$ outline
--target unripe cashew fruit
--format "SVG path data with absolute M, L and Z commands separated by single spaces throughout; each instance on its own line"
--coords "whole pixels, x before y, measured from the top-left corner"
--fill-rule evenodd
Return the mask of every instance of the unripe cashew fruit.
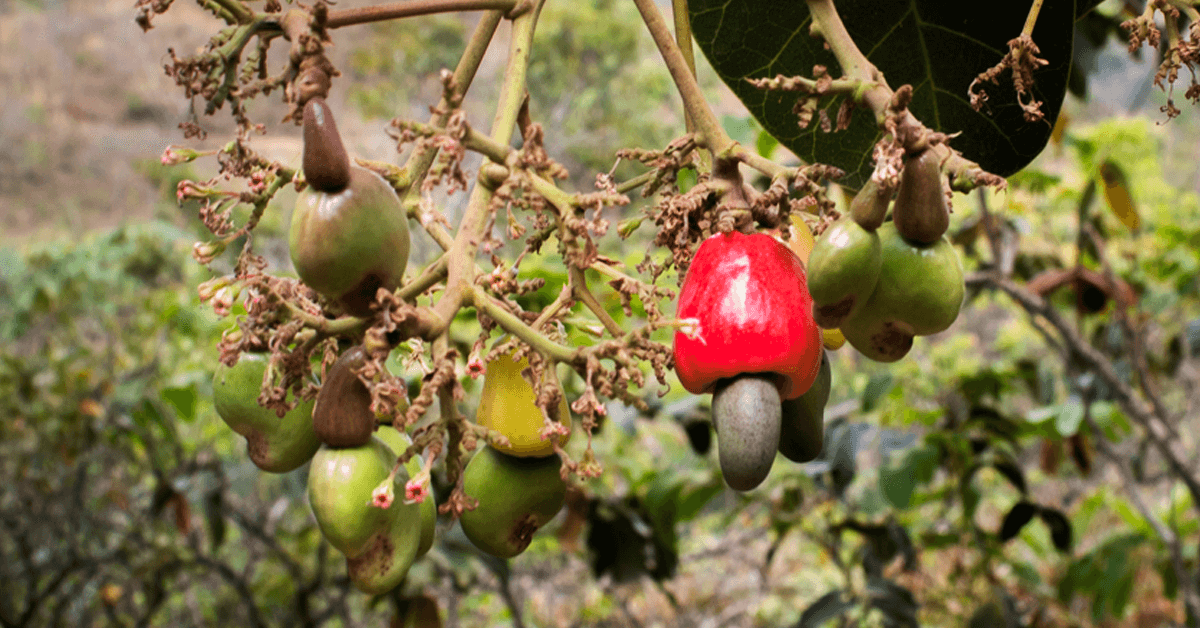
M 713 417 L 722 471 L 728 485 L 738 490 L 750 490 L 762 482 L 770 470 L 778 446 L 782 400 L 798 398 L 811 387 L 819 371 L 822 343 L 818 328 L 811 318 L 812 303 L 802 262 L 789 248 L 766 234 L 745 235 L 737 232 L 715 235 L 703 241 L 689 267 L 680 295 L 677 317 L 690 325 L 675 333 L 674 354 L 676 369 L 684 388 L 695 394 L 713 391 Z
M 410 243 L 406 212 L 391 185 L 375 172 L 349 164 L 339 138 L 336 143 L 340 156 L 329 139 L 330 132 L 336 137 L 336 128 L 332 126 L 332 115 L 322 99 L 314 98 L 305 105 L 305 168 L 317 163 L 318 187 L 311 184 L 313 175 L 305 171 L 311 185 L 298 195 L 289 236 L 289 250 L 292 261 L 301 280 L 322 295 L 341 304 L 353 316 L 368 316 L 379 288 L 394 289 L 401 284 L 409 253 Z M 329 124 L 310 133 L 310 127 L 319 117 L 309 110 L 322 112 L 320 118 Z M 342 187 L 338 163 L 348 167 L 348 177 Z
M 873 231 L 879 228 L 885 220 L 891 195 L 880 187 L 873 177 L 868 180 L 851 201 L 849 209 L 849 215 L 859 226 L 868 231 Z
M 793 462 L 808 462 L 818 457 L 822 451 L 824 440 L 824 411 L 829 398 L 831 386 L 831 369 L 828 355 L 823 355 L 819 376 L 811 388 L 801 397 L 783 402 L 780 436 L 778 447 L 779 452 Z
M 403 582 L 411 565 L 418 556 L 422 537 L 422 526 L 409 516 L 397 516 L 388 529 L 376 533 L 366 550 L 357 556 L 347 558 L 347 571 L 352 582 L 362 592 L 376 595 L 388 592 Z M 390 507 L 413 511 L 419 510 L 416 504 L 406 505 L 399 499 Z
M 420 504 L 421 520 L 421 535 L 416 557 L 424 556 L 431 548 L 435 540 L 437 517 L 435 496 L 430 486 L 430 492 Z M 376 432 L 376 437 L 387 445 L 397 457 L 405 452 L 412 443 L 408 435 L 396 429 L 390 425 L 381 425 Z M 421 472 L 423 461 L 421 456 L 417 455 L 405 463 L 405 468 L 410 478 L 414 477 Z
M 371 398 L 370 392 L 354 372 L 365 363 L 366 353 L 362 346 L 355 346 L 344 352 L 330 368 L 315 401 L 312 420 L 314 429 L 321 442 L 330 447 L 359 447 L 369 443 L 377 422 L 370 408 Z
M 882 247 L 882 267 L 874 292 L 862 310 L 843 323 L 841 328 L 847 339 L 854 347 L 869 358 L 883 362 L 893 362 L 903 357 L 911 347 L 913 336 L 935 334 L 948 328 L 957 318 L 965 292 L 962 266 L 956 251 L 944 237 L 929 246 L 915 246 L 900 236 L 893 223 L 887 223 L 878 230 Z
M 478 500 L 477 508 L 463 512 L 460 521 L 464 533 L 471 542 L 482 551 L 500 558 L 510 558 L 523 552 L 529 545 L 535 532 L 558 513 L 565 501 L 566 485 L 560 474 L 561 462 L 558 456 L 538 458 L 508 456 L 485 444 L 464 468 L 463 489 L 467 496 Z
M 893 221 L 900 235 L 914 244 L 930 245 L 936 243 L 946 231 L 949 225 L 949 204 L 943 185 L 943 178 L 938 157 L 934 150 L 926 149 L 916 154 L 906 156 L 893 210 Z
M 407 506 L 403 503 L 404 487 L 408 479 L 408 472 L 402 467 L 395 476 L 392 488 L 396 497 L 388 509 L 373 505 L 373 493 L 388 477 L 397 458 L 391 449 L 380 440 L 372 438 L 365 446 L 350 448 L 334 448 L 323 446 L 313 458 L 308 477 L 308 497 L 319 527 L 327 540 L 349 558 L 359 557 L 379 543 L 375 535 L 388 532 L 397 518 L 403 518 L 410 527 L 419 531 L 420 511 L 415 504 Z M 416 543 L 412 549 L 415 557 Z
M 510 442 L 510 447 L 496 447 L 503 453 L 520 457 L 541 457 L 555 455 L 551 440 L 542 440 L 540 435 L 544 425 L 544 413 L 537 404 L 533 386 L 522 375 L 522 371 L 530 366 L 526 357 L 517 362 L 509 354 L 501 354 L 487 364 L 481 396 L 476 415 L 476 422 L 505 436 Z M 569 406 L 564 395 L 560 402 L 555 420 L 569 427 L 571 423 Z M 565 446 L 570 434 L 560 438 L 560 445 Z
M 263 354 L 243 352 L 232 368 L 219 362 L 214 374 L 213 387 L 214 406 L 218 414 L 231 429 L 246 439 L 248 455 L 256 466 L 267 472 L 284 473 L 298 468 L 313 457 L 320 445 L 312 425 L 313 401 L 302 401 L 281 419 L 273 410 L 262 407 L 257 401 L 269 358 Z
M 869 298 L 875 287 L 881 268 L 881 245 L 877 232 L 865 230 L 850 217 L 844 217 L 826 228 L 817 241 L 809 261 L 808 271 L 809 277 L 808 288 L 813 300 L 813 318 L 822 328 L 835 328 L 859 311 Z

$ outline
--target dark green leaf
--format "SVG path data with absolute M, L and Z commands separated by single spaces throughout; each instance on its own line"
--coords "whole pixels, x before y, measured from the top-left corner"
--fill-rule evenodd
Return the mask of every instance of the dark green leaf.
M 1134 582 L 1135 573 L 1131 570 L 1127 569 L 1114 585 L 1109 595 L 1109 599 L 1113 616 L 1119 618 L 1123 616 L 1125 608 L 1131 595 Z
M 874 577 L 868 579 L 867 590 L 870 597 L 870 605 L 883 613 L 888 624 L 906 628 L 918 626 L 917 619 L 918 604 L 910 590 L 884 578 Z
M 909 533 L 907 529 L 894 520 L 889 520 L 888 525 L 888 530 L 889 536 L 899 552 L 903 556 L 904 562 L 903 567 L 905 571 L 915 571 L 918 566 L 916 550 Z
M 1017 536 L 1025 525 L 1031 520 L 1038 510 L 1038 506 L 1026 501 L 1022 501 L 1017 503 L 1012 507 L 1003 520 L 999 535 L 1001 541 L 1006 542 Z
M 867 383 L 864 389 L 861 404 L 863 412 L 869 412 L 875 409 L 878 403 L 892 388 L 894 383 L 893 378 L 890 372 L 884 372 L 873 375 Z
M 848 424 L 841 425 L 834 449 L 834 453 L 831 463 L 830 473 L 835 495 L 842 496 L 856 475 L 856 433 L 852 425 Z
M 880 489 L 886 500 L 895 508 L 904 509 L 910 505 L 913 492 L 918 484 L 930 482 L 937 467 L 938 455 L 936 448 L 921 445 L 908 450 L 899 465 L 887 465 L 880 469 Z
M 195 383 L 184 387 L 174 387 L 164 388 L 162 392 L 162 398 L 174 407 L 179 418 L 186 422 L 190 422 L 195 418 L 195 414 L 197 399 L 197 393 Z
M 226 536 L 226 526 L 224 517 L 222 493 L 218 490 L 213 490 L 207 494 L 204 504 L 204 513 L 209 530 L 210 546 L 210 551 L 216 552 L 223 543 Z
M 829 592 L 819 598 L 802 613 L 796 628 L 820 628 L 831 619 L 839 618 L 855 606 L 852 600 L 843 598 L 843 593 L 839 588 Z
M 993 467 L 1000 473 L 1016 488 L 1023 494 L 1027 493 L 1027 487 L 1023 473 L 1019 466 L 1013 462 L 1008 460 L 998 460 L 993 463 Z
M 724 484 L 719 480 L 714 483 L 701 486 L 683 494 L 680 499 L 677 514 L 677 520 L 682 522 L 694 517 L 717 495 L 721 494 L 724 490 Z
M 968 628 L 998 628 L 1006 625 L 1006 620 L 1005 615 L 1001 607 L 996 602 L 989 602 L 978 608 L 972 615 L 968 623 Z
M 1163 585 L 1163 595 L 1168 599 L 1175 600 L 1178 594 L 1179 583 L 1178 576 L 1170 560 L 1163 559 L 1159 562 L 1157 566 Z
M 1032 97 L 1041 103 L 1045 121 L 1025 122 L 1009 72 L 1001 73 L 998 84 L 984 83 L 988 99 L 985 110 L 977 113 L 970 107 L 968 88 L 977 75 L 997 64 L 1008 51 L 1007 43 L 1020 34 L 1029 8 L 1027 3 L 991 3 L 983 13 L 977 6 L 952 0 L 911 0 L 904 2 L 878 2 L 874 0 L 842 0 L 836 8 L 851 37 L 893 88 L 910 83 L 915 90 L 911 111 L 929 127 L 946 132 L 963 132 L 952 145 L 990 171 L 1005 177 L 1022 168 L 1041 152 L 1048 140 L 1066 92 L 1074 31 L 1075 3 L 1068 0 L 1050 0 L 1043 5 L 1032 37 L 1049 64 L 1035 71 Z M 811 78 L 814 64 L 826 66 L 835 78 L 841 75 L 835 58 L 820 39 L 809 36 L 810 18 L 805 3 L 764 0 L 691 0 L 689 8 L 695 39 L 713 67 L 766 130 L 804 160 L 832 164 L 849 172 L 844 183 L 857 189 L 871 170 L 871 148 L 881 135 L 873 116 L 858 111 L 845 131 L 824 133 L 816 121 L 802 130 L 793 111 L 797 93 L 760 91 L 746 82 L 745 78 L 804 75 Z M 839 101 L 820 103 L 835 118 Z
M 1056 548 L 1061 552 L 1066 553 L 1070 550 L 1072 543 L 1072 529 L 1068 519 L 1061 511 L 1043 506 L 1039 508 L 1037 513 L 1046 525 L 1050 532 L 1052 540 Z

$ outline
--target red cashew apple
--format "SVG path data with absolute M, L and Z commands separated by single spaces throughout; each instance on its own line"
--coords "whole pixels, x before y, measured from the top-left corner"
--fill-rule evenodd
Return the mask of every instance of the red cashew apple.
M 693 394 L 713 393 L 713 415 L 723 476 L 730 487 L 747 491 L 759 485 L 769 472 L 779 443 L 782 401 L 799 398 L 813 385 L 821 366 L 822 336 L 811 315 L 812 305 L 803 264 L 789 248 L 768 234 L 715 234 L 701 244 L 689 267 L 679 299 L 677 318 L 687 323 L 674 337 L 675 368 L 684 387 Z

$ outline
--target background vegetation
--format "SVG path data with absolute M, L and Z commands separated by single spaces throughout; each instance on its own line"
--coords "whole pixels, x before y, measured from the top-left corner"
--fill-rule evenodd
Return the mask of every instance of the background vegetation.
M 596 445 L 607 474 L 585 488 L 525 555 L 509 563 L 481 557 L 444 521 L 439 544 L 395 594 L 372 600 L 350 588 L 342 559 L 321 540 L 303 495 L 304 469 L 280 477 L 258 472 L 211 407 L 211 376 L 221 324 L 194 292 L 209 272 L 190 260 L 190 246 L 202 233 L 193 207 L 175 207 L 175 184 L 190 174 L 156 164 L 181 115 L 157 76 L 118 90 L 123 71 L 83 27 L 132 22 L 126 3 L 0 3 L 0 30 L 7 60 L 0 83 L 41 86 L 24 96 L 7 92 L 0 164 L 4 240 L 0 253 L 0 612 L 2 626 L 233 625 L 594 626 L 711 626 L 848 625 L 1166 626 L 1186 623 L 1179 573 L 1198 572 L 1196 505 L 1102 382 L 1056 336 L 1044 316 L 1033 316 L 976 276 L 960 322 L 894 366 L 874 365 L 847 347 L 833 354 L 834 380 L 823 458 L 802 467 L 780 461 L 765 486 L 744 496 L 724 489 L 708 441 L 707 410 L 676 386 L 645 415 L 615 405 Z M 1053 294 L 1051 305 L 1121 376 L 1156 389 L 1186 446 L 1195 451 L 1200 315 L 1200 207 L 1195 109 L 1163 125 L 1161 92 L 1138 93 L 1147 81 L 1116 40 L 1101 40 L 1076 58 L 1122 60 L 1090 74 L 1087 92 L 1067 101 L 1063 134 L 1033 164 L 1011 178 L 1008 192 L 956 196 L 952 232 L 970 272 L 1010 263 L 1020 281 L 1083 260 L 1128 282 L 1139 297 L 1135 310 L 1081 308 L 1069 289 Z M 616 148 L 661 146 L 680 131 L 678 103 L 630 3 L 599 0 L 580 6 L 552 2 L 542 17 L 530 80 L 535 110 L 558 129 L 549 146 L 581 179 L 611 168 Z M 344 110 L 357 109 L 365 123 L 342 123 L 355 151 L 388 160 L 381 124 L 403 101 L 417 112 L 438 93 L 437 70 L 453 63 L 472 18 L 436 17 L 368 27 L 338 54 L 347 74 Z M 765 152 L 779 151 L 702 67 L 732 136 Z M 1111 211 L 1096 175 L 1106 162 L 1125 171 L 1137 216 Z M 272 207 L 258 237 L 279 238 L 289 214 L 286 198 Z M 159 29 L 201 41 L 182 14 L 160 18 Z M 107 163 L 104 145 L 139 136 L 121 164 Z M 41 62 L 26 39 L 39 28 L 57 57 Z M 1125 330 L 1131 323 L 1143 333 L 1144 372 Z M 45 78 L 15 67 L 24 62 L 51 64 Z M 260 243 L 277 264 L 287 264 L 280 244 Z M 648 249 L 636 238 L 625 253 L 635 264 Z M 266 150 L 299 153 L 295 135 Z M 546 261 L 546 278 L 562 283 L 562 269 Z M 1103 3 L 1097 11 L 1115 16 L 1121 3 Z

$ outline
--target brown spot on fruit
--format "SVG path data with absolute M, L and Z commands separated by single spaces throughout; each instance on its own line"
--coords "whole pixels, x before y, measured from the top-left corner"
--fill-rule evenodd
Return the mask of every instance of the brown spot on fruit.
M 882 330 L 871 337 L 871 341 L 873 348 L 889 360 L 894 361 L 901 359 L 911 350 L 913 343 L 913 335 L 902 330 L 895 322 L 886 322 Z
M 268 439 L 260 431 L 253 429 L 249 429 L 245 435 L 247 443 L 247 450 L 249 458 L 260 468 L 270 464 L 270 449 Z
M 383 281 L 378 273 L 370 273 L 365 276 L 362 281 L 340 298 L 340 302 L 351 312 L 363 312 L 370 311 L 371 306 L 374 302 L 379 288 L 383 287 Z
M 517 521 L 510 532 L 509 541 L 519 552 L 524 551 L 532 541 L 533 536 L 539 528 L 537 517 L 532 514 L 527 514 Z
M 348 572 L 351 578 L 356 580 L 381 577 L 385 576 L 392 566 L 395 548 L 393 543 L 387 534 L 381 533 L 376 535 L 375 540 L 364 553 L 356 557 L 347 559 Z
M 837 302 L 823 306 L 813 305 L 813 314 L 814 320 L 819 327 L 826 329 L 834 329 L 839 327 L 845 320 L 851 312 L 856 301 L 856 295 L 852 294 Z

